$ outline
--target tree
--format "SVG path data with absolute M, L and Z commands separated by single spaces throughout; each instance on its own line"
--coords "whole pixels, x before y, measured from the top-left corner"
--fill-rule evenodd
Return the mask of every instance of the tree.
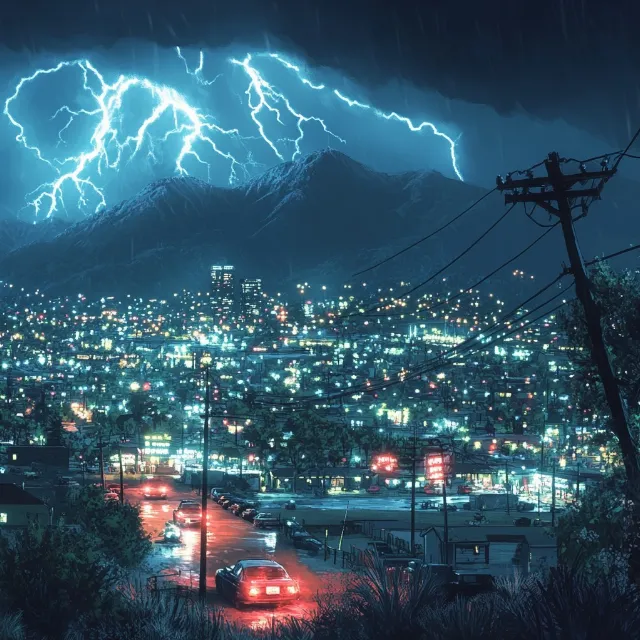
M 630 516 L 632 521 L 626 528 L 626 545 L 629 550 L 629 573 L 635 583 L 640 586 L 640 487 L 638 483 L 638 431 L 637 427 L 640 410 L 640 283 L 632 272 L 615 273 L 607 264 L 597 263 L 590 273 L 592 294 L 601 311 L 603 336 L 608 349 L 610 362 L 622 396 L 628 409 L 632 435 L 631 441 L 627 443 L 617 438 L 617 443 L 624 463 L 628 481 L 625 485 L 625 492 L 631 511 Z M 616 435 L 605 399 L 602 383 L 596 366 L 590 357 L 590 339 L 582 308 L 575 302 L 561 318 L 561 325 L 567 334 L 577 372 L 574 389 L 580 405 L 592 414 L 599 414 L 608 420 L 609 431 Z
M 62 418 L 56 414 L 47 415 L 47 419 L 45 429 L 47 446 L 63 446 L 64 442 L 63 437 L 64 431 L 62 423 Z
M 83 489 L 71 504 L 67 514 L 68 521 L 82 526 L 84 530 L 95 536 L 98 550 L 124 568 L 134 568 L 140 565 L 151 549 L 150 537 L 145 534 L 138 508 L 127 503 L 122 504 L 118 501 L 105 501 L 100 488 L 91 486 Z
M 64 636 L 73 621 L 80 616 L 85 616 L 96 621 L 106 614 L 114 603 L 116 580 L 116 573 L 112 566 L 96 548 L 92 537 L 83 532 L 76 532 L 60 526 L 41 529 L 32 525 L 18 535 L 14 542 L 3 536 L 0 540 L 0 595 L 7 610 L 21 613 L 23 621 L 28 629 L 45 637 L 59 638 Z
M 628 506 L 624 497 L 624 478 L 619 474 L 605 480 L 596 488 L 589 488 L 583 492 L 579 504 L 569 508 L 560 518 L 556 532 L 558 542 L 560 558 L 563 564 L 582 571 L 593 578 L 605 573 L 614 577 L 623 577 L 629 553 L 625 550 L 626 530 L 630 523 Z
M 593 294 L 602 314 L 603 335 L 609 351 L 610 361 L 624 400 L 632 417 L 640 413 L 640 282 L 632 272 L 615 273 L 606 263 L 598 263 L 590 272 Z M 609 418 L 609 412 L 600 378 L 595 363 L 591 360 L 589 347 L 590 342 L 582 308 L 578 302 L 573 302 L 559 318 L 560 324 L 567 336 L 570 348 L 569 355 L 576 369 L 572 390 L 579 406 L 588 411 L 590 415 L 595 414 Z

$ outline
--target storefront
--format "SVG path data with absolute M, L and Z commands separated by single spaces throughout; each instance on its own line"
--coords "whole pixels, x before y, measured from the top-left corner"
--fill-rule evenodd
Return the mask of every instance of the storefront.
M 161 434 L 153 433 L 144 435 L 144 447 L 142 451 L 141 473 L 176 473 L 176 468 L 180 466 L 178 459 L 178 453 L 173 446 L 171 434 Z

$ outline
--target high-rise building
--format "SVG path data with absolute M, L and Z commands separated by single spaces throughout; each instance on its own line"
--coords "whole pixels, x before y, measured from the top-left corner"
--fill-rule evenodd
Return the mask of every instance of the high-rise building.
M 214 312 L 221 315 L 229 315 L 233 308 L 235 299 L 234 282 L 234 267 L 227 265 L 225 266 L 215 265 L 211 267 L 211 299 Z
M 259 315 L 262 303 L 262 284 L 260 279 L 243 279 L 240 281 L 241 289 L 241 314 L 246 317 Z

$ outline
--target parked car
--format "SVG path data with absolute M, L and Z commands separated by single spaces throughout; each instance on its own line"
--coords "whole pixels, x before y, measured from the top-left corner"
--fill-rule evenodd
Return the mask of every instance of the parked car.
M 367 543 L 367 550 L 370 551 L 376 555 L 382 556 L 393 555 L 397 555 L 393 548 L 389 544 L 385 542 L 379 541 L 372 541 Z
M 115 493 L 119 494 L 120 492 L 120 484 L 115 484 L 114 483 L 106 485 L 106 488 Z
M 367 492 L 367 493 L 374 494 L 379 493 L 381 490 L 379 486 L 377 485 L 372 485 L 368 487 Z
M 448 511 L 457 511 L 458 507 L 454 504 L 452 504 L 448 503 L 446 507 L 447 512 Z M 439 512 L 444 512 L 445 508 L 444 504 L 439 507 Z
M 120 497 L 117 493 L 108 491 L 104 495 L 104 500 L 107 501 L 119 501 Z
M 231 601 L 238 609 L 246 605 L 269 604 L 269 605 L 287 603 L 298 599 L 300 595 L 299 585 L 293 580 L 282 566 L 274 561 L 268 560 L 241 560 L 234 565 L 220 569 L 215 573 L 216 592 Z
M 536 507 L 536 505 L 535 504 L 531 502 L 527 502 L 519 501 L 516 507 L 518 512 L 523 512 L 534 511 Z
M 530 527 L 532 523 L 531 519 L 527 517 L 520 517 L 513 520 L 513 524 L 518 527 Z
M 247 521 L 252 522 L 254 521 L 254 519 L 258 512 L 257 509 L 253 508 L 249 508 L 249 509 L 244 510 L 241 515 L 242 518 Z
M 255 528 L 272 528 L 280 526 L 280 518 L 275 516 L 270 513 L 258 513 L 254 518 L 253 523 Z

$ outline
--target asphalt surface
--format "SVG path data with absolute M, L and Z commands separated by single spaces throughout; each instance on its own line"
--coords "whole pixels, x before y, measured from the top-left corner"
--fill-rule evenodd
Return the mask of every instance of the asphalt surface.
M 276 620 L 288 617 L 306 617 L 314 607 L 314 597 L 319 590 L 339 588 L 339 575 L 332 581 L 328 575 L 318 576 L 299 561 L 295 550 L 274 531 L 255 529 L 252 524 L 224 510 L 217 504 L 209 502 L 210 521 L 207 539 L 207 577 L 208 599 L 213 605 L 222 609 L 224 615 L 229 621 L 254 628 L 269 627 Z M 139 503 L 145 529 L 154 539 L 154 551 L 149 562 L 152 572 L 157 575 L 174 573 L 179 570 L 181 576 L 171 576 L 166 580 L 199 589 L 200 544 L 200 528 L 183 529 L 183 542 L 179 545 L 170 545 L 162 542 L 159 538 L 167 521 L 172 520 L 172 512 L 181 499 L 199 499 L 188 488 L 172 487 L 168 499 L 144 499 L 139 487 L 134 485 L 124 491 L 130 503 Z M 252 558 L 273 559 L 282 564 L 292 577 L 300 583 L 301 597 L 297 603 L 276 608 L 261 607 L 237 610 L 215 593 L 215 573 L 218 568 L 232 565 L 239 560 Z M 169 586 L 161 577 L 158 584 Z

